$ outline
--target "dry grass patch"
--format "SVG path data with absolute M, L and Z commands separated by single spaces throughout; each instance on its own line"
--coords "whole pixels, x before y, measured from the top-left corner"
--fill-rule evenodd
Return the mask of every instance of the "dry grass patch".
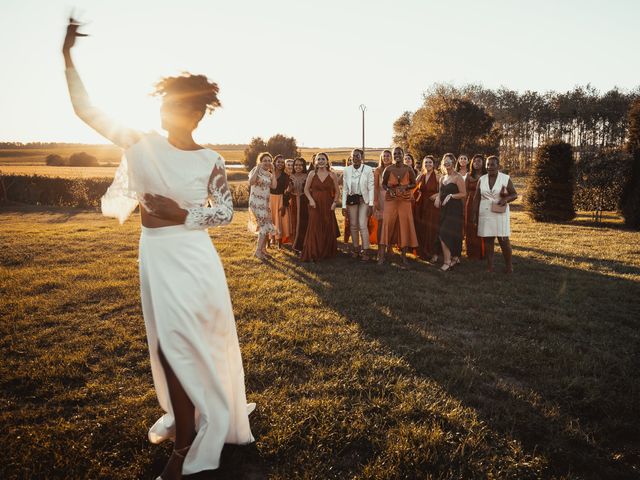
M 246 231 L 247 212 L 238 211 L 231 226 L 210 231 L 226 268 L 245 364 L 248 399 L 259 404 L 251 419 L 257 442 L 254 448 L 225 449 L 222 471 L 207 478 L 341 479 L 348 478 L 621 478 L 634 478 L 640 474 L 639 384 L 640 320 L 640 233 L 623 230 L 617 217 L 608 215 L 606 227 L 595 227 L 583 216 L 569 224 L 534 224 L 516 206 L 512 217 L 515 275 L 485 274 L 482 264 L 466 262 L 448 275 L 418 261 L 406 272 L 394 263 L 381 267 L 341 257 L 325 263 L 301 264 L 287 251 L 264 263 L 250 257 L 254 240 Z M 138 296 L 137 245 L 139 228 L 135 220 L 121 227 L 93 212 L 27 209 L 0 212 L 1 336 L 0 428 L 4 434 L 1 478 L 151 478 L 160 472 L 170 447 L 148 445 L 145 432 L 160 413 L 153 391 Z

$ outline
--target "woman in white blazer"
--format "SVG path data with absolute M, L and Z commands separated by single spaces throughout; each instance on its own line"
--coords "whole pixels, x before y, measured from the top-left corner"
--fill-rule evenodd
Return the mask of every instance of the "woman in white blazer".
M 374 198 L 374 175 L 371 167 L 363 163 L 363 151 L 355 148 L 352 152 L 352 163 L 345 168 L 343 174 L 343 182 L 342 199 L 343 215 L 348 216 L 352 241 L 353 257 L 357 258 L 360 254 L 360 237 L 362 244 L 362 259 L 367 261 L 370 248 L 368 225 L 368 221 L 373 212 Z

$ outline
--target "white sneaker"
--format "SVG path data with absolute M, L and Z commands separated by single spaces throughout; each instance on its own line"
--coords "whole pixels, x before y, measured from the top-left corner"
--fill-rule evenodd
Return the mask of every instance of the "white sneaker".
M 156 421 L 154 425 L 149 429 L 148 436 L 151 443 L 155 444 L 159 444 L 166 440 L 175 440 L 175 418 L 168 413 L 166 413 Z

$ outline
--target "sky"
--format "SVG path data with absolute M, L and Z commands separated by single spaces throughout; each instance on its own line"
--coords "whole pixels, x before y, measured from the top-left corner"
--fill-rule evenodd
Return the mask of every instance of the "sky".
M 73 58 L 94 104 L 131 128 L 159 131 L 159 101 L 148 95 L 159 78 L 185 71 L 204 74 L 219 84 L 223 107 L 204 119 L 193 137 L 200 143 L 248 143 L 255 135 L 266 139 L 276 133 L 294 136 L 303 147 L 344 147 L 361 145 L 361 103 L 366 105 L 366 147 L 379 147 L 391 144 L 393 122 L 403 111 L 419 109 L 423 92 L 435 83 L 478 83 L 490 88 L 506 87 L 517 90 L 563 91 L 589 83 L 604 92 L 615 86 L 628 90 L 640 86 L 640 64 L 636 58 L 640 39 L 640 2 L 632 0 L 439 0 L 321 0 L 233 0 L 109 0 L 0 0 L 0 141 L 45 141 L 107 143 L 75 117 L 68 98 L 60 50 L 69 13 L 74 6 L 90 37 L 79 39 Z

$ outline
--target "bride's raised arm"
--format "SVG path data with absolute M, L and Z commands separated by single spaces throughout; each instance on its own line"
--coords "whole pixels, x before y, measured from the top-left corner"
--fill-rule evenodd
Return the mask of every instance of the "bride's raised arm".
M 80 25 L 77 21 L 70 18 L 62 50 L 64 56 L 66 68 L 65 72 L 71 101 L 75 112 L 84 122 L 113 143 L 125 149 L 134 144 L 141 138 L 142 132 L 122 126 L 92 104 L 81 79 L 75 68 L 71 55 L 71 50 L 75 43 L 76 37 L 88 36 L 77 31 Z

